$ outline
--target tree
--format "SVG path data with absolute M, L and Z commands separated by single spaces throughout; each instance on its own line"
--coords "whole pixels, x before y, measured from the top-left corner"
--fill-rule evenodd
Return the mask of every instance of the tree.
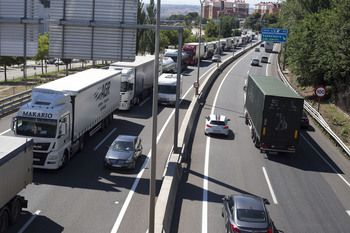
M 147 42 L 148 41 L 144 39 L 148 37 L 145 36 L 147 30 L 145 29 L 137 29 L 136 48 L 136 54 L 140 54 L 138 53 L 144 54 L 146 50 Z M 142 25 L 142 24 L 146 24 L 146 14 L 144 10 L 143 9 L 144 3 L 141 1 L 143 0 L 139 0 L 138 5 L 138 11 L 137 24 Z
M 24 62 L 24 58 L 22 57 L 3 56 L 1 56 L 0 59 L 0 66 L 3 66 L 4 68 L 4 72 L 5 82 L 7 82 L 7 66 L 17 65 L 25 63 Z
M 46 60 L 49 53 L 49 36 L 46 32 L 44 35 L 40 35 L 39 33 L 38 46 L 38 52 L 36 56 L 32 58 L 34 59 L 33 60 L 42 62 L 41 63 L 41 66 L 42 74 L 44 74 L 44 71 L 43 66 L 44 62 L 42 61 Z
M 217 38 L 218 36 L 218 25 L 211 19 L 210 19 L 205 26 L 205 31 L 204 33 L 206 38 L 210 38 L 214 37 Z

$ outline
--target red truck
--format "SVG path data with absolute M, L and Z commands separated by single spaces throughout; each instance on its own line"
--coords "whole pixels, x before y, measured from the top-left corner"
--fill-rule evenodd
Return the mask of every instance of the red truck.
M 198 59 L 203 59 L 204 55 L 204 45 L 202 42 L 199 47 L 199 43 L 185 43 L 183 47 L 183 51 L 185 51 L 188 55 L 188 64 L 191 65 L 196 65 L 198 61 Z M 200 46 L 200 50 L 199 48 Z

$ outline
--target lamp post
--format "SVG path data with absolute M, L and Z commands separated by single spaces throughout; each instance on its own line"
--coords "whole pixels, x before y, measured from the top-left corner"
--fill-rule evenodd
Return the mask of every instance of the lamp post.
M 199 42 L 198 49 L 199 49 L 198 54 L 197 73 L 197 80 L 196 80 L 199 85 L 200 64 L 200 59 L 201 43 L 201 34 L 202 18 L 203 4 L 205 0 L 199 0 L 201 5 L 200 20 L 199 24 L 200 24 L 199 38 Z M 197 97 L 198 93 L 198 89 L 200 88 L 195 88 L 195 94 Z

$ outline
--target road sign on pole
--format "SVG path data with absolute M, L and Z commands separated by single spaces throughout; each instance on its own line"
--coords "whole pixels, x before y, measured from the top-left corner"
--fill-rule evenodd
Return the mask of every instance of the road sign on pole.
M 286 42 L 287 37 L 288 33 L 288 30 L 286 29 L 265 28 L 262 28 L 261 33 L 262 31 L 262 41 L 282 42 Z
M 325 97 L 325 96 L 327 93 L 326 88 L 323 86 L 317 86 L 314 91 L 315 95 L 319 98 L 321 98 Z

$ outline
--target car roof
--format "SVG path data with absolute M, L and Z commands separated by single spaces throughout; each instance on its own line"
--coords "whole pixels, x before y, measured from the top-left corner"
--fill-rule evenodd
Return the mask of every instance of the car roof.
M 226 116 L 217 114 L 213 114 L 209 116 L 210 118 L 210 120 L 222 121 L 226 121 Z
M 265 210 L 263 202 L 261 198 L 259 197 L 252 196 L 248 195 L 234 195 L 233 198 L 237 209 L 248 209 L 261 210 Z
M 131 142 L 129 141 L 133 142 L 137 137 L 138 136 L 124 135 L 119 135 L 116 139 L 116 140 L 121 141 L 127 141 Z

